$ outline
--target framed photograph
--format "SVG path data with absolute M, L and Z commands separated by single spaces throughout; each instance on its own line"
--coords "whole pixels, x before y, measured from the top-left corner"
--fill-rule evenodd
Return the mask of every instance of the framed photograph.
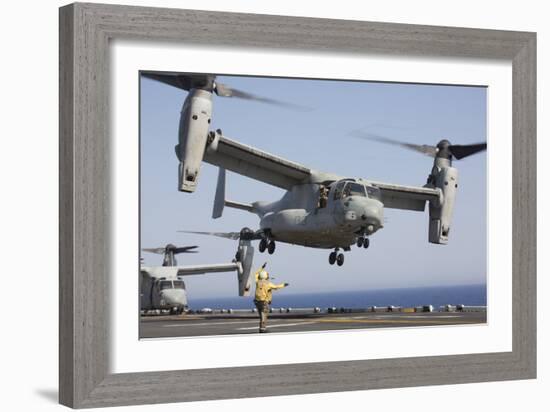
M 77 3 L 60 8 L 60 403 L 75 408 L 252 397 L 536 378 L 536 35 L 532 33 Z
M 445 85 L 221 75 L 216 73 L 140 72 L 140 240 L 142 245 L 140 259 L 140 338 L 182 337 L 346 330 L 367 328 L 486 324 L 487 318 L 487 205 L 485 144 L 487 125 L 487 97 L 495 94 L 485 86 Z M 198 155 L 206 164 L 191 177 L 194 136 L 203 137 Z M 262 296 L 255 274 L 266 276 L 264 284 L 275 289 Z M 448 143 L 438 135 L 443 130 L 461 145 Z M 372 67 L 364 72 L 379 79 L 388 76 L 387 70 L 377 75 Z M 133 204 L 120 206 L 126 216 Z M 257 320 L 262 310 L 266 313 L 260 326 Z M 468 260 L 456 261 L 456 256 L 469 256 Z M 444 145 L 457 154 L 445 154 Z M 178 54 L 175 49 L 170 53 L 173 62 Z M 205 128 L 195 135 L 195 125 Z M 491 69 L 507 72 L 506 66 Z M 459 80 L 453 70 L 451 82 Z M 426 145 L 423 140 L 432 140 L 436 144 Z M 178 170 L 188 173 L 179 179 Z M 404 148 L 416 153 L 401 153 Z M 370 180 L 354 177 L 368 175 Z

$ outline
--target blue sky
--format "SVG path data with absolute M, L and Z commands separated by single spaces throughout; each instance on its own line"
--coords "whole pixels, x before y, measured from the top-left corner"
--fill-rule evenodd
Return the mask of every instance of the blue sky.
M 218 76 L 220 82 L 251 93 L 310 107 L 310 111 L 300 111 L 239 99 L 214 97 L 212 129 L 221 128 L 224 135 L 312 168 L 342 175 L 408 185 L 423 185 L 432 166 L 431 158 L 395 147 L 351 137 L 349 133 L 356 129 L 414 143 L 435 144 L 444 137 L 457 145 L 486 141 L 486 88 L 476 87 Z M 453 163 L 459 170 L 459 187 L 449 245 L 428 244 L 428 213 L 385 209 L 385 228 L 372 236 L 370 249 L 351 248 L 343 267 L 329 266 L 328 251 L 278 243 L 275 255 L 255 253 L 256 267 L 266 261 L 277 280 L 290 282 L 291 287 L 280 293 L 323 292 L 327 291 L 486 283 L 486 154 L 482 153 Z M 231 261 L 236 249 L 236 242 L 223 239 L 180 233 L 176 230 L 238 231 L 243 227 L 258 228 L 258 217 L 247 212 L 225 208 L 223 217 L 214 221 L 211 216 L 217 173 L 217 167 L 203 163 L 197 191 L 192 194 L 177 192 L 178 162 L 174 153 L 178 129 L 179 113 L 187 92 L 147 79 L 141 79 L 141 247 L 158 247 L 170 242 L 179 245 L 200 245 L 198 254 L 179 255 L 179 264 L 218 263 Z M 284 194 L 280 189 L 228 172 L 226 186 L 227 198 L 235 201 L 276 200 Z M 185 280 L 191 298 L 237 295 L 236 273 L 224 273 L 190 277 Z M 161 264 L 160 256 L 143 253 L 145 265 Z

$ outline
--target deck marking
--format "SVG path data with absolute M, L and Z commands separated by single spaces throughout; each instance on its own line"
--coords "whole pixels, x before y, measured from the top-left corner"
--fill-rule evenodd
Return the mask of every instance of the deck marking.
M 389 323 L 399 323 L 422 324 L 433 324 L 442 325 L 451 324 L 474 323 L 476 324 L 485 322 L 467 320 L 463 320 L 459 322 L 452 322 L 454 321 L 447 322 L 440 320 L 430 320 L 420 319 L 416 320 L 412 319 L 398 319 L 394 320 L 390 319 L 359 319 L 341 318 L 336 319 L 321 319 L 317 322 L 328 323 Z
M 462 316 L 458 315 L 415 315 L 411 316 L 403 315 L 371 315 L 369 316 L 360 316 L 352 317 L 352 319 L 369 319 L 367 318 L 374 319 L 427 319 L 425 318 L 434 319 L 442 319 L 459 318 Z
M 196 326 L 200 326 L 221 325 L 229 325 L 233 324 L 252 323 L 257 323 L 260 321 L 258 320 L 251 320 L 247 321 L 237 321 L 219 322 L 197 323 L 190 323 L 184 324 L 186 323 L 172 324 L 162 325 L 162 327 L 176 327 L 183 326 L 187 327 Z
M 313 324 L 319 322 L 317 321 L 313 321 L 311 322 L 307 322 L 291 323 L 275 325 L 271 325 L 266 328 L 269 329 L 279 327 L 284 327 L 297 326 L 309 324 Z M 258 327 L 247 327 L 243 328 L 237 328 L 237 330 L 249 330 L 258 329 Z

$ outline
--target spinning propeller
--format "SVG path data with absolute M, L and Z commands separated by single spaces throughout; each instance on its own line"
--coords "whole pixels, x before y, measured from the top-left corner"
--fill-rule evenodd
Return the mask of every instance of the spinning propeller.
M 193 250 L 199 247 L 197 246 L 190 246 L 178 247 L 172 244 L 168 244 L 164 247 L 156 248 L 143 248 L 142 250 L 146 252 L 163 255 L 163 262 L 162 266 L 176 266 L 177 262 L 175 256 L 175 255 L 183 253 L 196 253 L 199 251 Z
M 186 253 L 196 253 L 199 251 L 195 250 L 199 246 L 191 246 L 177 247 L 173 244 L 169 244 L 164 247 L 156 248 L 142 248 L 143 251 L 156 254 L 165 254 L 170 252 L 175 254 Z
M 302 110 L 307 110 L 307 108 L 294 104 L 256 95 L 233 88 L 220 82 L 216 81 L 216 76 L 212 74 L 184 74 L 173 72 L 165 72 L 161 73 L 155 72 L 142 72 L 142 75 L 146 78 L 152 79 L 172 86 L 181 89 L 188 91 L 192 89 L 200 89 L 208 91 L 222 97 L 232 97 L 249 100 L 290 108 Z
M 421 145 L 404 142 L 392 139 L 382 136 L 358 130 L 356 130 L 350 133 L 353 137 L 376 141 L 383 143 L 400 146 L 423 154 L 432 157 L 445 157 L 450 159 L 453 157 L 458 160 L 470 156 L 487 149 L 487 143 L 483 142 L 465 145 L 453 145 L 447 140 L 441 140 L 436 146 L 428 145 Z
M 183 233 L 187 233 L 214 236 L 234 240 L 256 240 L 262 238 L 261 234 L 254 231 L 248 228 L 244 228 L 239 232 L 213 232 L 191 231 L 180 230 L 177 232 Z

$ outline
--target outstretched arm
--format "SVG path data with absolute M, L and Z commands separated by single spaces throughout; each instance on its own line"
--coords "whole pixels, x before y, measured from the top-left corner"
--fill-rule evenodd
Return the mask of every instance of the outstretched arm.
M 270 286 L 271 289 L 274 290 L 281 289 L 288 286 L 290 284 L 286 283 L 276 284 L 271 283 Z

